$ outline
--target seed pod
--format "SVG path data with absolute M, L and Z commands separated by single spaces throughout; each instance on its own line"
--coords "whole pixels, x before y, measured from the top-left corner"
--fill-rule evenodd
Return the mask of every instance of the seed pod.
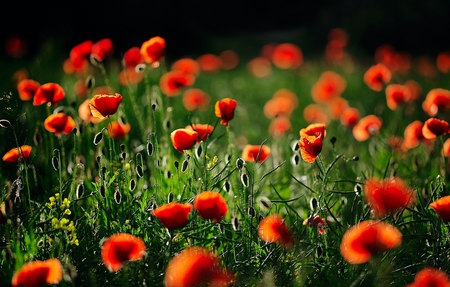
M 129 186 L 129 190 L 132 191 L 136 188 L 136 182 L 133 178 L 132 180 L 131 178 Z
M 116 189 L 115 193 L 114 194 L 114 198 L 116 203 L 119 204 L 121 203 L 121 199 L 122 197 L 120 192 L 119 189 Z
M 248 212 L 249 217 L 254 218 L 256 216 L 256 212 L 254 208 L 253 207 L 249 207 L 247 212 Z
M 231 189 L 231 185 L 229 181 L 225 181 L 225 182 L 223 187 L 226 192 L 229 193 Z
M 171 126 L 171 121 L 168 117 L 167 119 L 165 119 L 163 123 L 163 127 L 167 130 L 170 130 Z
M 84 193 L 84 184 L 82 183 L 78 185 L 77 184 L 76 193 L 76 198 L 78 199 L 82 197 Z
M 299 149 L 300 148 L 297 140 L 295 140 L 294 142 L 293 140 L 291 147 L 294 152 L 298 151 Z
M 239 222 L 238 218 L 234 216 L 232 219 L 232 226 L 234 231 L 237 231 L 239 227 Z
M 101 142 L 103 138 L 103 133 L 101 130 L 100 132 L 96 134 L 93 141 L 94 145 L 98 145 Z
M 95 78 L 91 75 L 90 75 L 86 78 L 85 85 L 87 89 L 89 89 L 93 88 L 95 84 Z
M 127 156 L 127 153 L 126 152 L 122 152 L 121 155 L 122 159 L 124 159 L 125 160 Z
M 248 187 L 249 185 L 249 178 L 247 174 L 246 173 L 242 173 L 240 179 L 241 177 L 241 181 L 244 186 L 244 187 Z
M 148 140 L 146 148 L 148 156 L 152 156 L 153 154 L 154 148 L 153 144 L 149 141 Z
M 73 134 L 76 136 L 78 131 L 78 130 L 76 127 L 72 129 Z
M 135 70 L 136 73 L 141 73 L 145 70 L 146 66 L 146 64 L 142 64 L 144 63 L 136 65 Z
M 170 179 L 172 177 L 172 173 L 168 170 L 166 170 L 165 173 L 164 172 L 166 178 Z
M 153 111 L 156 111 L 157 106 L 154 102 L 151 106 Z
M 181 172 L 185 172 L 186 171 L 188 167 L 188 163 L 189 163 L 187 159 L 186 159 L 182 162 L 181 171 Z
M 102 184 L 99 188 L 99 193 L 104 199 L 106 195 L 106 189 Z
M 298 154 L 294 154 L 291 158 L 291 164 L 295 166 L 297 166 L 299 164 L 300 160 L 300 156 Z
M 243 166 L 244 168 L 245 163 L 246 163 L 244 159 L 240 158 L 239 157 L 236 161 L 236 167 L 240 170 L 242 170 Z
M 354 187 L 354 192 L 355 190 L 356 195 L 360 196 L 363 189 L 361 185 L 362 184 L 357 183 Z
M 318 204 L 318 202 L 316 198 L 314 197 L 312 197 L 310 201 L 310 209 L 313 211 L 317 210 Z
M 53 156 L 52 159 L 52 165 L 55 171 L 58 171 L 59 167 L 59 159 L 55 156 Z
M 334 148 L 335 142 L 336 144 L 337 139 L 334 135 L 330 140 L 330 141 Z
M 259 200 L 260 203 L 264 208 L 269 209 L 271 208 L 272 202 L 266 197 L 261 197 Z
M 121 152 L 124 152 L 125 150 L 125 145 L 123 144 L 120 145 Z
M 11 124 L 9 120 L 4 119 L 0 119 L 0 127 L 4 128 L 8 128 L 11 127 Z
M 143 171 L 142 166 L 138 164 L 137 166 L 136 164 L 136 171 L 137 175 L 141 178 L 143 177 Z
M 351 159 L 354 161 L 359 161 L 359 157 L 357 156 L 355 156 Z
M 198 145 L 197 149 L 195 151 L 197 158 L 200 158 L 202 153 L 203 149 L 202 145 Z
M 168 203 L 172 202 L 174 197 L 173 193 L 171 191 L 168 195 Z

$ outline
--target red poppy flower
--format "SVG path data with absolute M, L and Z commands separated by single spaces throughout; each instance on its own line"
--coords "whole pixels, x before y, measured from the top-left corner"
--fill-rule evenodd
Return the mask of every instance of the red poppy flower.
M 396 213 L 413 204 L 415 199 L 413 190 L 401 179 L 397 177 L 393 177 L 385 180 L 379 180 L 375 178 L 370 178 L 365 181 L 364 186 L 364 193 L 367 204 L 368 203 L 376 218 L 380 218 L 390 214 Z
M 245 161 L 250 162 L 263 162 L 269 157 L 271 153 L 271 149 L 267 146 L 265 145 L 259 146 L 261 145 L 251 145 L 247 144 L 244 148 L 242 152 L 242 157 Z
M 430 204 L 430 206 L 444 222 L 450 222 L 450 196 L 444 196 Z
M 277 116 L 282 115 L 290 116 L 294 110 L 295 108 L 292 102 L 289 98 L 281 97 L 277 97 L 279 98 L 273 98 L 266 102 L 264 106 L 264 114 L 267 118 L 271 119 Z
M 344 126 L 351 127 L 351 128 L 357 124 L 360 118 L 359 110 L 355 108 L 351 107 L 344 109 L 340 117 L 340 121 Z
M 311 123 L 327 123 L 329 122 L 329 118 L 325 109 L 323 106 L 316 104 L 309 104 L 304 108 L 303 112 L 303 116 L 306 122 Z
M 214 129 L 214 127 L 208 124 L 193 124 L 185 127 L 187 128 L 185 129 L 196 131 L 197 133 L 197 142 L 204 141 L 208 140 L 207 139 Z
M 450 286 L 450 278 L 443 270 L 435 269 L 430 267 L 426 267 L 419 272 L 415 275 L 415 279 L 412 283 L 407 285 L 406 287 L 446 287 Z
M 216 254 L 202 247 L 188 247 L 188 248 L 179 253 L 173 258 L 170 260 L 165 272 L 164 281 L 164 285 L 167 287 L 178 287 L 201 286 L 218 286 L 225 287 L 235 282 L 235 275 L 225 269 L 221 266 L 220 259 Z
M 365 73 L 364 76 L 364 81 L 367 86 L 371 89 L 375 91 L 381 91 L 383 88 L 384 84 L 387 84 L 390 80 L 392 75 L 390 70 L 383 64 L 379 63 L 370 67 Z
M 170 97 L 174 97 L 178 95 L 182 89 L 193 85 L 195 81 L 195 77 L 191 74 L 186 73 L 179 71 L 170 71 L 161 76 L 160 81 L 160 86 L 162 93 Z
M 284 136 L 287 132 L 291 130 L 292 126 L 290 119 L 286 116 L 281 116 L 274 118 L 269 125 L 268 130 L 272 137 L 276 138 Z
M 397 106 L 401 104 L 409 101 L 411 94 L 409 89 L 407 86 L 398 84 L 391 84 L 386 87 L 385 91 L 387 103 L 387 106 L 392 110 L 396 110 Z
M 165 41 L 162 37 L 156 36 L 157 37 L 153 37 L 141 45 L 140 51 L 146 63 L 151 63 L 156 61 L 160 61 L 165 55 Z
M 346 87 L 346 80 L 342 77 L 336 73 L 332 71 L 323 72 L 317 82 L 313 85 L 311 92 L 313 100 L 317 103 L 321 104 L 326 103 L 330 100 L 341 95 L 344 91 Z
M 98 62 L 102 62 L 106 58 L 110 56 L 114 53 L 114 45 L 111 39 L 109 38 L 104 38 L 94 43 L 91 48 L 91 56 L 93 56 Z
M 191 58 L 182 58 L 172 63 L 174 64 L 171 65 L 171 70 L 181 71 L 182 72 L 191 74 L 197 77 L 200 72 L 200 67 L 197 61 Z
M 281 246 L 285 248 L 289 248 L 293 247 L 294 243 L 294 238 L 292 232 L 291 232 L 281 216 L 277 214 L 273 214 L 266 217 L 259 223 L 258 230 L 258 235 L 263 241 L 271 243 L 275 242 L 279 242 Z
M 44 127 L 47 131 L 52 132 L 57 136 L 62 133 L 64 134 L 68 134 L 72 132 L 72 131 L 76 126 L 75 122 L 72 117 L 67 115 L 63 113 L 59 113 L 55 114 L 52 114 L 45 119 L 44 123 Z
M 28 145 L 24 145 L 17 148 L 10 149 L 7 153 L 6 152 L 2 158 L 3 161 L 17 164 L 18 163 L 20 158 L 22 158 L 26 161 L 29 157 L 31 153 L 32 149 L 32 147 Z
M 364 141 L 368 139 L 368 138 L 372 136 L 377 135 L 382 125 L 382 123 L 381 119 L 374 115 L 368 115 L 368 116 L 361 118 L 355 126 L 354 126 L 352 131 L 354 136 L 357 141 Z
M 310 125 L 306 128 L 300 130 L 300 139 L 298 143 L 300 150 L 301 155 L 304 160 L 309 163 L 313 163 L 318 155 L 319 155 L 322 149 L 322 145 L 324 137 L 326 132 L 324 123 L 316 123 Z
M 391 225 L 383 222 L 367 221 L 363 221 L 347 230 L 342 239 L 340 249 L 341 254 L 346 261 L 351 264 L 360 264 L 368 262 L 372 256 L 395 248 L 401 244 L 402 240 L 402 235 L 398 229 Z
M 133 85 L 137 84 L 141 82 L 143 78 L 143 73 L 141 72 L 137 72 L 135 68 L 131 67 L 127 67 L 119 73 L 119 80 L 120 84 L 124 86 L 129 85 Z
M 141 56 L 140 48 L 138 47 L 131 47 L 124 53 L 123 58 L 123 63 L 125 67 L 129 67 L 134 68 L 139 64 L 143 63 L 144 61 L 142 54 Z
M 184 154 L 184 150 L 188 150 L 197 142 L 198 138 L 198 134 L 195 130 L 188 129 L 184 128 L 186 129 L 177 129 L 172 132 L 170 136 L 173 145 L 175 149 Z
M 188 218 L 192 208 L 192 204 L 187 203 L 183 204 L 175 202 L 171 202 L 171 203 L 163 205 L 153 210 L 152 213 L 167 229 L 176 229 L 184 227 L 188 223 Z
M 417 147 L 421 141 L 425 140 L 425 139 L 422 132 L 423 124 L 421 121 L 416 120 L 411 123 L 405 128 L 404 133 L 404 138 L 402 146 L 404 150 L 408 150 Z
M 13 287 L 26 286 L 43 286 L 47 284 L 57 284 L 61 281 L 63 272 L 62 267 L 60 262 L 57 258 L 54 258 L 43 261 L 34 261 L 24 264 L 18 271 L 14 273 L 11 283 Z
M 233 119 L 236 106 L 237 106 L 237 101 L 233 99 L 229 98 L 225 98 L 221 100 L 216 102 L 215 107 L 215 115 L 220 118 L 222 119 L 220 123 L 224 125 L 228 126 L 229 121 Z
M 59 102 L 63 100 L 65 96 L 65 93 L 63 89 L 59 84 L 53 83 L 47 83 L 42 85 L 36 90 L 36 91 L 34 95 L 33 102 L 33 106 L 38 106 L 43 104 L 47 102 L 51 103 L 51 105 L 55 105 Z
M 254 77 L 259 78 L 263 78 L 271 74 L 272 70 L 272 66 L 271 61 L 263 57 L 258 57 L 251 60 L 247 63 L 246 67 L 249 73 Z
M 450 108 L 450 90 L 440 88 L 436 88 L 429 91 L 422 105 L 423 110 L 431 117 L 433 117 L 437 115 L 439 111 L 448 111 Z
M 94 124 L 96 124 L 102 121 L 104 119 L 100 119 L 92 115 L 89 103 L 90 103 L 90 99 L 86 99 L 79 107 L 78 109 L 78 113 L 81 120 L 83 120 L 86 124 L 90 122 Z
M 109 271 L 114 272 L 120 270 L 123 266 L 123 264 L 129 261 L 137 261 L 143 258 L 146 253 L 146 248 L 143 240 L 130 234 L 126 233 L 119 233 L 111 236 L 104 242 L 102 246 L 101 253 L 102 260 L 105 265 Z
M 436 65 L 439 71 L 443 73 L 448 73 L 450 70 L 450 51 L 443 51 L 438 54 L 436 60 Z
M 231 50 L 224 50 L 226 51 L 222 51 L 219 55 L 220 60 L 221 59 L 222 64 L 222 68 L 225 70 L 230 70 L 236 68 L 239 63 L 239 57 L 237 53 L 235 51 Z
M 110 137 L 114 138 L 115 139 L 124 139 L 126 135 L 131 129 L 131 125 L 128 123 L 125 124 L 113 121 L 109 126 L 108 124 L 108 130 Z
M 204 54 L 197 58 L 197 63 L 199 64 L 200 70 L 205 72 L 212 73 L 219 71 L 222 67 L 222 62 L 221 58 L 213 54 Z
M 296 69 L 302 64 L 303 60 L 303 55 L 301 49 L 296 45 L 292 43 L 284 43 L 276 46 L 273 52 L 272 57 L 272 61 L 275 66 L 281 69 Z
M 92 41 L 88 40 L 87 40 L 75 46 L 71 49 L 68 63 L 74 71 L 79 72 L 83 72 L 87 69 L 88 65 L 88 61 L 87 59 L 90 55 L 93 43 Z
M 23 79 L 25 80 L 21 80 L 17 86 L 19 97 L 22 101 L 28 101 L 32 99 L 40 86 L 40 85 L 41 84 L 36 81 L 29 79 Z
M 423 137 L 426 139 L 434 139 L 438 136 L 449 133 L 449 125 L 446 121 L 435 118 L 429 118 L 424 124 L 422 128 Z
M 197 88 L 192 88 L 194 89 L 189 89 L 184 92 L 182 101 L 184 106 L 188 111 L 192 111 L 198 109 L 202 111 L 204 111 L 208 109 L 211 100 L 209 95 L 202 90 Z
M 336 97 L 331 99 L 326 103 L 329 117 L 334 120 L 338 120 L 343 112 L 348 108 L 349 108 L 348 101 L 345 99 L 341 97 Z
M 393 72 L 401 71 L 406 72 L 410 69 L 411 64 L 410 63 L 410 57 L 406 54 L 397 52 L 393 46 L 387 45 L 382 45 L 376 49 L 375 54 L 375 60 L 377 63 L 381 63 L 385 65 L 389 69 Z
M 307 225 L 313 228 L 317 229 L 318 233 L 321 235 L 325 233 L 326 233 L 325 224 L 325 219 L 324 219 L 317 215 L 312 215 L 303 221 L 303 225 Z
M 89 104 L 91 111 L 92 115 L 97 118 L 102 119 L 109 117 L 117 112 L 119 106 L 122 101 L 122 95 L 115 93 L 114 95 L 104 94 L 97 94 L 90 100 Z
M 204 191 L 195 197 L 194 203 L 194 207 L 202 218 L 206 220 L 211 219 L 215 222 L 219 222 L 224 217 L 228 210 L 226 202 L 224 198 L 217 192 L 208 191 Z

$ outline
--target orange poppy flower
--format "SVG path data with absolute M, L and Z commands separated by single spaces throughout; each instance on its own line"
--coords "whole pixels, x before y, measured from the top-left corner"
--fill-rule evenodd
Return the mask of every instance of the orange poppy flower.
M 137 261 L 142 259 L 146 253 L 146 249 L 144 241 L 140 238 L 139 238 L 127 233 L 119 233 L 111 236 L 104 242 L 102 246 L 101 253 L 102 260 L 105 265 L 109 271 L 114 272 L 120 270 L 123 266 L 123 264 L 129 261 Z
M 102 119 L 107 118 L 116 113 L 120 104 L 122 101 L 122 95 L 115 93 L 114 95 L 104 94 L 97 94 L 90 100 L 89 105 L 93 116 Z
M 18 163 L 20 158 L 22 158 L 26 161 L 29 157 L 31 153 L 32 149 L 32 147 L 28 145 L 24 145 L 17 148 L 10 149 L 7 153 L 6 152 L 2 158 L 3 161 L 17 164 Z
M 449 132 L 449 125 L 446 121 L 435 118 L 429 118 L 424 124 L 422 128 L 423 137 L 426 139 L 434 139 L 438 136 L 446 134 Z
M 420 121 L 416 120 L 411 123 L 405 128 L 404 133 L 404 138 L 403 143 L 402 145 L 403 149 L 408 150 L 417 147 L 422 140 L 424 140 L 423 133 L 422 134 L 423 123 Z
M 344 91 L 346 87 L 346 81 L 343 77 L 336 73 L 332 71 L 325 71 L 314 85 L 311 91 L 312 97 L 315 102 L 321 104 L 326 103 L 330 100 L 341 95 Z
M 450 70 L 450 51 L 443 51 L 438 54 L 436 60 L 436 65 L 439 71 L 443 73 L 448 73 Z
M 303 225 L 307 225 L 313 228 L 317 229 L 318 233 L 321 235 L 325 233 L 326 233 L 325 224 L 325 219 L 324 219 L 317 215 L 311 215 L 311 216 L 307 218 L 303 221 Z
M 13 287 L 26 286 L 43 286 L 47 284 L 57 284 L 61 281 L 63 272 L 61 263 L 57 258 L 53 258 L 43 261 L 34 261 L 24 264 L 18 271 L 14 273 L 11 283 Z
M 450 138 L 446 140 L 443 145 L 442 151 L 442 155 L 446 157 L 450 157 Z
M 423 110 L 431 117 L 433 117 L 437 115 L 439 111 L 448 111 L 450 108 L 450 90 L 440 88 L 436 88 L 429 91 L 422 105 Z
M 215 222 L 219 222 L 224 217 L 228 210 L 226 202 L 222 195 L 217 192 L 208 191 L 204 191 L 195 197 L 194 203 L 194 207 L 202 218 L 206 220 L 211 219 Z
M 126 68 L 122 70 L 119 74 L 119 81 L 122 86 L 131 85 L 135 85 L 141 82 L 143 78 L 143 73 L 139 72 L 137 72 L 135 68 L 131 67 L 126 67 Z
M 367 86 L 371 89 L 375 91 L 381 91 L 383 88 L 384 84 L 387 84 L 390 80 L 392 75 L 390 70 L 383 64 L 379 63 L 370 67 L 365 73 L 364 76 L 364 81 Z
M 224 98 L 221 100 L 216 102 L 215 107 L 215 115 L 220 118 L 221 118 L 221 122 L 220 123 L 227 126 L 228 128 L 228 123 L 233 119 L 236 106 L 237 106 L 237 101 L 233 99 L 229 98 Z
M 172 63 L 171 68 L 171 70 L 175 70 L 191 74 L 197 77 L 200 72 L 200 67 L 197 61 L 191 58 L 181 58 Z
M 165 55 L 165 41 L 166 40 L 161 37 L 158 36 L 150 38 L 147 42 L 146 40 L 141 46 L 140 51 L 146 63 L 151 63 L 156 61 L 160 61 Z
M 269 125 L 268 130 L 271 135 L 271 136 L 275 138 L 284 136 L 287 132 L 291 130 L 292 126 L 290 119 L 286 116 L 280 116 L 275 118 L 274 118 Z
M 292 43 L 283 43 L 276 46 L 273 52 L 272 57 L 272 61 L 275 66 L 281 69 L 295 69 L 302 65 L 303 59 L 303 55 L 301 49 L 296 45 Z
M 251 145 L 247 144 L 244 148 L 242 152 L 242 157 L 245 161 L 250 162 L 263 162 L 269 157 L 271 153 L 271 149 L 267 146 L 265 145 L 259 146 L 261 145 Z
M 439 199 L 431 203 L 430 206 L 444 222 L 450 222 L 450 196 L 444 196 Z
M 397 177 L 382 180 L 371 178 L 367 179 L 364 184 L 364 193 L 367 204 L 368 203 L 376 218 L 380 218 L 390 214 L 396 213 L 413 204 L 415 199 L 413 190 L 401 179 Z
M 311 123 L 327 123 L 329 122 L 329 118 L 325 109 L 323 106 L 315 104 L 309 104 L 304 108 L 303 112 L 303 116 L 306 122 Z
M 111 39 L 109 38 L 104 38 L 94 43 L 91 48 L 91 52 L 90 55 L 94 57 L 98 62 L 102 62 L 106 58 L 110 56 L 114 53 L 114 45 Z
M 272 66 L 271 61 L 263 57 L 258 57 L 251 60 L 247 63 L 246 67 L 249 73 L 254 77 L 259 78 L 263 78 L 271 74 L 272 70 Z
M 52 114 L 45 119 L 44 123 L 44 127 L 47 131 L 52 132 L 57 136 L 62 133 L 64 134 L 68 134 L 72 132 L 72 131 L 76 126 L 76 124 L 72 117 L 67 115 L 63 113 L 59 113 L 55 114 Z
M 211 100 L 209 95 L 202 90 L 197 88 L 191 88 L 193 89 L 189 89 L 184 92 L 182 101 L 184 106 L 188 111 L 192 111 L 198 109 L 202 111 L 204 111 L 208 109 Z
M 267 118 L 271 119 L 277 116 L 282 115 L 290 116 L 291 115 L 295 108 L 292 102 L 293 101 L 288 98 L 284 97 L 280 97 L 276 98 L 273 98 L 266 102 L 263 109 L 264 113 Z
M 110 137 L 114 138 L 115 139 L 124 139 L 126 135 L 131 129 L 131 125 L 128 123 L 125 124 L 114 121 L 109 125 L 108 126 L 108 130 Z
M 163 205 L 153 210 L 152 213 L 166 228 L 171 230 L 174 229 L 178 229 L 184 227 L 188 222 L 188 218 L 190 213 L 192 209 L 192 204 L 187 203 L 183 204 L 175 202 L 171 202 L 171 203 Z
M 422 88 L 419 83 L 413 80 L 409 80 L 405 82 L 404 85 L 409 88 L 410 92 L 410 101 L 414 101 L 418 99 L 421 96 L 422 92 Z
M 344 235 L 341 242 L 340 249 L 341 254 L 346 261 L 351 264 L 360 264 L 368 262 L 372 256 L 398 247 L 402 241 L 402 235 L 398 229 L 391 225 L 383 222 L 367 221 L 363 221 L 350 228 Z
M 24 79 L 19 82 L 17 86 L 18 93 L 19 97 L 22 101 L 28 101 L 32 99 L 40 86 L 40 85 L 41 84 L 36 81 L 29 79 Z
M 292 233 L 281 216 L 277 214 L 273 214 L 268 216 L 261 220 L 258 227 L 258 235 L 263 241 L 271 243 L 275 242 L 279 242 L 282 247 L 286 248 L 290 248 L 294 246 L 294 238 Z
M 177 129 L 172 132 L 170 136 L 173 145 L 175 149 L 184 154 L 184 150 L 188 150 L 197 142 L 198 138 L 198 133 L 192 129 L 188 129 L 184 128 L 185 129 Z
M 411 93 L 408 87 L 404 85 L 396 84 L 391 84 L 386 87 L 385 91 L 387 103 L 387 106 L 392 110 L 394 110 L 401 104 L 409 101 L 411 94 Z
M 123 58 L 123 63 L 125 67 L 130 67 L 134 69 L 137 65 L 142 63 L 145 61 L 144 60 L 139 47 L 131 47 L 124 53 Z
M 195 81 L 195 77 L 191 74 L 175 70 L 168 72 L 161 76 L 160 81 L 160 86 L 162 93 L 170 97 L 174 97 L 178 95 L 182 89 L 193 85 Z
M 298 143 L 300 150 L 301 155 L 304 160 L 309 163 L 313 163 L 316 159 L 316 158 L 320 153 L 322 149 L 323 140 L 326 132 L 324 123 L 316 123 L 310 125 L 306 128 L 300 130 L 300 139 Z
M 407 285 L 406 287 L 446 287 L 450 286 L 450 278 L 447 273 L 441 270 L 429 267 L 426 267 L 419 272 L 415 275 L 415 279 L 412 283 Z
M 239 57 L 237 53 L 235 51 L 231 50 L 224 50 L 226 51 L 222 51 L 219 55 L 220 60 L 221 59 L 222 64 L 222 68 L 226 70 L 230 70 L 236 68 L 239 63 Z
M 100 119 L 92 115 L 89 103 L 90 103 L 90 99 L 86 99 L 79 107 L 78 109 L 78 113 L 81 120 L 83 120 L 86 124 L 90 122 L 94 124 L 96 124 L 102 121 L 104 119 Z
M 344 126 L 351 127 L 355 126 L 358 122 L 360 118 L 359 110 L 355 108 L 351 107 L 350 107 L 343 110 L 341 115 L 340 117 L 340 121 Z
M 65 96 L 65 92 L 62 87 L 58 84 L 54 83 L 48 83 L 41 85 L 36 91 L 34 95 L 33 102 L 33 106 L 38 106 L 48 102 L 52 104 L 50 105 L 55 105 L 59 102 L 63 100 Z
M 368 115 L 368 116 L 361 118 L 358 122 L 353 128 L 352 132 L 354 137 L 357 141 L 364 141 L 368 139 L 370 137 L 376 135 L 379 131 L 382 125 L 382 123 L 381 119 L 374 115 Z
M 188 248 L 179 253 L 173 258 L 170 260 L 165 272 L 164 281 L 164 285 L 167 287 L 178 287 L 201 286 L 218 286 L 225 287 L 235 282 L 235 275 L 225 269 L 221 266 L 220 259 L 216 254 L 202 247 L 188 247 Z
M 335 120 L 339 119 L 342 113 L 348 108 L 349 108 L 348 101 L 345 99 L 341 97 L 335 97 L 331 99 L 326 103 L 329 117 L 334 120 Z
M 204 141 L 208 140 L 207 139 L 214 129 L 215 128 L 211 125 L 207 124 L 194 124 L 186 126 L 186 129 L 196 131 L 197 133 L 197 142 Z
M 213 54 L 204 54 L 197 58 L 197 63 L 199 64 L 200 70 L 206 72 L 211 73 L 219 71 L 222 67 L 222 62 L 221 58 Z

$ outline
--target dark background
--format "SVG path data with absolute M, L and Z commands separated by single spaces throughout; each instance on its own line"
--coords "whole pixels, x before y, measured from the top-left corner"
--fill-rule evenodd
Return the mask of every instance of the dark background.
M 42 44 L 52 39 L 68 54 L 71 47 L 86 40 L 97 40 L 108 37 L 112 39 L 116 47 L 116 53 L 120 54 L 133 46 L 139 46 L 151 37 L 159 35 L 166 39 L 168 59 L 176 59 L 183 56 L 195 57 L 203 53 L 219 53 L 226 49 L 234 49 L 244 57 L 256 56 L 264 44 L 271 42 L 290 42 L 298 44 L 302 49 L 306 57 L 323 51 L 327 41 L 327 34 L 330 29 L 337 27 L 344 28 L 349 34 L 349 50 L 355 52 L 372 56 L 377 46 L 389 43 L 399 51 L 404 51 L 414 55 L 428 54 L 434 56 L 440 51 L 450 49 L 450 1 L 438 0 L 398 0 L 356 1 L 352 0 L 280 1 L 232 1 L 221 0 L 149 1 L 139 0 L 117 1 L 17 1 L 3 1 L 0 5 L 0 40 L 3 44 L 9 36 L 21 36 L 29 45 L 28 57 L 38 52 Z

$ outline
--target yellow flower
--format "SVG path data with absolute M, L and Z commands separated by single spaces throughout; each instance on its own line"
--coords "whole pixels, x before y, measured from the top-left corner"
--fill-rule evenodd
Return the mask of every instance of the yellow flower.
M 71 213 L 70 209 L 66 209 L 64 212 L 64 214 L 68 215 L 72 214 Z
M 56 193 L 55 196 L 56 199 L 59 199 L 60 197 L 60 193 Z

